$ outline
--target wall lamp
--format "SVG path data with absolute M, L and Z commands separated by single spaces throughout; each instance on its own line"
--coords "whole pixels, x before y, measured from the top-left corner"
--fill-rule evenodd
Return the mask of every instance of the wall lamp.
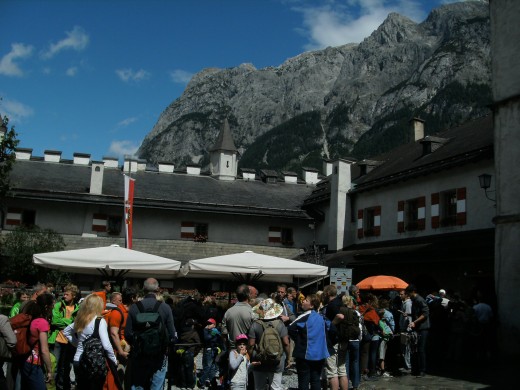
M 488 194 L 488 191 L 491 185 L 491 181 L 492 175 L 488 174 L 482 174 L 478 176 L 480 185 L 481 188 L 484 189 L 486 198 L 491 201 L 496 202 L 496 199 L 491 198 Z M 494 191 L 489 191 L 490 192 L 496 192 Z

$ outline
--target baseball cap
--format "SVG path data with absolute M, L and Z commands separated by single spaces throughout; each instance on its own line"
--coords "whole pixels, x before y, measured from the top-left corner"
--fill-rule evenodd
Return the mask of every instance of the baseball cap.
M 209 318 L 207 321 L 207 323 L 210 323 L 216 325 L 216 320 L 212 318 Z
M 239 334 L 235 339 L 235 343 L 246 342 L 248 341 L 248 339 L 247 335 L 243 334 Z

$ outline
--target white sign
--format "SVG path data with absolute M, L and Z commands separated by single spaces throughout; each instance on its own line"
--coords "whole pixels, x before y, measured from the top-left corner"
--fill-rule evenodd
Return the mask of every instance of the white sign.
M 330 283 L 336 286 L 338 295 L 343 292 L 347 293 L 349 288 L 352 283 L 352 268 L 330 268 Z

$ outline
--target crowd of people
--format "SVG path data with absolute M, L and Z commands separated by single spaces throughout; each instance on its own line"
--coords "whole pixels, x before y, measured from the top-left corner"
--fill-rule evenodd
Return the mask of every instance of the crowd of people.
M 321 291 L 305 296 L 294 288 L 279 284 L 274 292 L 259 293 L 255 287 L 244 284 L 236 288 L 236 302 L 225 305 L 218 303 L 213 295 L 203 296 L 197 292 L 185 297 L 161 295 L 157 279 L 149 278 L 144 281 L 142 297 L 131 287 L 113 293 L 110 282 L 104 282 L 103 289 L 80 299 L 78 287 L 72 284 L 65 286 L 57 301 L 45 285 L 39 284 L 31 291 L 20 291 L 9 317 L 28 314 L 32 317 L 27 335 L 31 351 L 27 356 L 14 356 L 6 361 L 0 374 L 0 390 L 46 389 L 50 383 L 57 389 L 163 389 L 166 382 L 182 389 L 282 389 L 282 375 L 289 370 L 297 373 L 299 390 L 330 388 L 344 390 L 359 388 L 361 381 L 377 381 L 381 376 L 400 375 L 424 376 L 428 369 L 427 357 L 434 360 L 441 349 L 447 358 L 454 362 L 465 359 L 472 336 L 486 340 L 475 352 L 477 357 L 489 359 L 491 351 L 493 311 L 479 294 L 471 306 L 466 304 L 456 296 L 448 298 L 444 290 L 421 297 L 413 284 L 400 291 L 386 292 L 378 296 L 371 293 L 363 293 L 353 284 L 347 293 L 339 294 L 336 285 L 325 286 Z M 6 316 L 0 316 L 0 334 L 10 348 L 17 341 Z M 197 354 L 202 356 L 202 367 L 195 367 Z

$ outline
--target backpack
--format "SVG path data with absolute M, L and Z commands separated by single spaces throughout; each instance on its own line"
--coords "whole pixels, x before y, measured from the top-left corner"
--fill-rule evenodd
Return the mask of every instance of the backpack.
M 359 317 L 353 309 L 342 306 L 339 312 L 344 315 L 344 319 L 337 325 L 338 333 L 338 340 L 341 347 L 347 346 L 350 340 L 358 340 L 360 335 L 359 321 Z
M 283 352 L 283 350 L 281 338 L 275 326 L 279 323 L 279 320 L 266 322 L 267 321 L 256 320 L 262 326 L 263 332 L 259 342 L 257 345 L 257 353 L 256 357 L 262 364 L 262 366 L 276 366 L 280 363 Z
M 121 318 L 121 320 L 119 324 L 119 333 L 121 333 L 121 330 L 125 324 L 125 320 L 124 315 L 122 311 L 119 307 L 110 307 L 103 313 L 103 317 L 107 323 L 108 326 L 109 322 L 109 318 L 108 318 L 111 312 L 115 310 L 116 311 L 120 314 Z M 109 333 L 108 331 L 110 341 L 114 349 L 114 351 L 117 351 L 117 347 L 115 342 L 111 334 L 109 328 Z
M 384 340 L 388 340 L 392 338 L 393 333 L 390 327 L 384 319 L 381 319 L 379 322 L 379 329 L 380 337 Z
M 31 345 L 29 343 L 29 338 L 30 334 L 29 330 L 32 319 L 31 315 L 24 313 L 20 313 L 9 319 L 12 329 L 16 336 L 17 341 L 15 346 L 12 351 L 13 357 L 24 357 L 28 356 L 31 352 L 34 346 L 38 341 Z
M 107 363 L 105 350 L 99 337 L 99 324 L 102 319 L 98 317 L 95 321 L 94 332 L 87 339 L 83 341 L 83 352 L 80 359 L 79 364 L 82 371 L 88 379 L 104 378 L 107 374 Z
M 136 305 L 139 311 L 133 324 L 132 324 L 134 332 L 134 342 L 132 346 L 138 357 L 155 357 L 164 355 L 168 344 L 168 340 L 164 323 L 158 309 L 162 302 L 161 301 L 157 301 L 152 309 L 145 310 L 144 305 L 140 301 L 136 303 Z

